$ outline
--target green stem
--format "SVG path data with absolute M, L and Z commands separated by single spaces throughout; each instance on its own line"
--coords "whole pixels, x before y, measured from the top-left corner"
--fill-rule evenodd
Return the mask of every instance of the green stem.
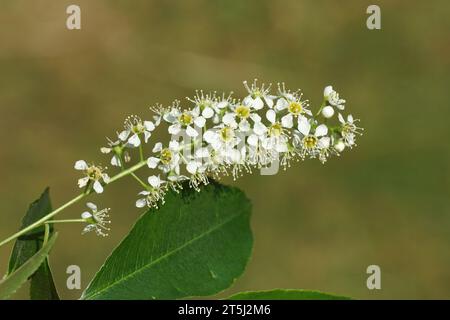
M 142 143 L 139 145 L 140 162 L 141 160 L 141 162 L 144 161 L 144 157 Z
M 322 103 L 317 113 L 316 112 L 316 117 L 319 116 L 322 110 L 325 106 L 326 105 L 326 101 L 325 98 L 322 102 Z
M 66 219 L 64 220 L 56 220 L 46 221 L 45 224 L 47 226 L 51 224 L 62 223 L 70 223 L 83 222 L 87 222 L 83 219 Z
M 92 193 L 92 189 L 90 189 L 85 192 L 77 196 L 61 206 L 40 219 L 27 227 L 21 230 L 7 238 L 0 243 L 0 247 L 13 240 L 40 226 L 52 218 L 65 209 L 76 203 L 91 193 Z M 120 179 L 125 176 L 126 176 L 143 167 L 146 163 L 145 161 L 141 161 L 135 165 L 119 173 L 111 178 L 109 184 Z
M 47 224 L 45 224 L 45 231 L 43 245 L 41 246 L 45 246 L 47 243 L 49 237 L 50 231 L 50 226 Z
M 135 173 L 131 173 L 131 176 L 136 180 L 143 186 L 145 190 L 148 190 L 149 186 L 138 177 Z

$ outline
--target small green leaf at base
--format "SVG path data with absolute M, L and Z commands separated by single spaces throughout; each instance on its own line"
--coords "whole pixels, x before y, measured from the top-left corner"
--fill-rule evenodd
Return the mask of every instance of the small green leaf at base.
M 0 282 L 0 299 L 7 299 L 20 288 L 23 283 L 27 281 L 29 277 L 35 273 L 36 271 L 42 264 L 47 257 L 49 252 L 54 244 L 57 236 L 56 232 L 41 249 L 33 256 L 29 259 L 13 272 Z
M 129 234 L 112 253 L 83 294 L 82 299 L 175 299 L 196 296 L 205 296 L 214 294 L 228 288 L 243 272 L 251 254 L 252 246 L 252 236 L 250 228 L 250 220 L 251 204 L 242 191 L 213 182 L 196 192 L 186 184 L 180 193 L 171 192 L 167 194 L 165 203 L 158 210 L 150 209 L 138 220 Z
M 17 239 L 14 245 L 9 262 L 8 270 L 8 274 L 12 273 L 32 257 L 42 247 L 44 235 L 44 226 L 35 229 Z M 31 278 L 30 295 L 31 300 L 59 300 L 59 298 L 48 261 L 46 258 Z M 37 200 L 32 203 L 22 220 L 22 224 L 21 229 L 25 228 L 43 217 L 52 211 L 49 191 L 48 187 Z M 50 229 L 50 235 L 53 235 L 53 226 Z
M 231 296 L 226 299 L 231 300 L 350 300 L 350 298 L 342 296 L 315 291 L 296 289 L 272 289 L 274 290 L 260 291 L 253 291 L 238 293 Z

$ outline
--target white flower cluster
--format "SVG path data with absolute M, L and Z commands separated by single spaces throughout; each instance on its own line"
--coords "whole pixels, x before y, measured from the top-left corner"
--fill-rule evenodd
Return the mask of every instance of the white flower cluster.
M 229 96 L 200 91 L 192 98 L 186 98 L 192 106 L 186 108 L 182 107 L 180 101 L 175 101 L 169 108 L 158 105 L 150 109 L 155 113 L 151 121 L 145 121 L 136 116 L 128 117 L 125 122 L 124 129 L 117 133 L 117 139 L 108 141 L 108 146 L 101 149 L 104 154 L 112 154 L 111 165 L 127 170 L 126 163 L 130 162 L 133 149 L 139 149 L 140 162 L 145 161 L 148 167 L 156 171 L 148 177 L 147 182 L 135 177 L 144 188 L 136 202 L 137 207 L 155 207 L 164 202 L 164 195 L 170 188 L 176 191 L 181 188 L 181 182 L 187 180 L 190 186 L 198 190 L 201 184 L 207 184 L 209 177 L 218 178 L 223 175 L 231 174 L 235 178 L 246 172 L 268 166 L 278 160 L 286 169 L 292 160 L 311 158 L 317 158 L 323 163 L 332 155 L 338 155 L 346 148 L 355 147 L 355 138 L 362 133 L 363 129 L 357 126 L 358 120 L 349 115 L 344 117 L 345 102 L 330 85 L 325 88 L 322 104 L 315 115 L 311 112 L 308 100 L 304 100 L 300 91 L 289 91 L 284 84 L 279 84 L 276 93 L 271 93 L 271 86 L 258 85 L 256 80 L 250 85 L 244 82 L 248 95 L 241 100 Z M 98 194 L 103 191 L 102 185 L 108 183 L 109 178 L 101 167 L 87 165 L 85 161 L 78 161 L 74 168 L 85 171 L 86 176 L 78 181 L 81 188 L 93 188 Z M 156 142 L 151 150 L 151 154 L 145 155 L 144 145 L 148 143 L 153 131 L 163 123 L 167 124 L 167 131 L 171 136 L 171 140 L 166 144 Z

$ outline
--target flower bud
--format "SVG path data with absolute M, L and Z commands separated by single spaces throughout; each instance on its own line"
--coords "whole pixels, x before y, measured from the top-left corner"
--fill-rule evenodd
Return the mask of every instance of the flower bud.
M 331 118 L 334 114 L 334 110 L 333 107 L 329 106 L 325 106 L 322 110 L 322 113 L 323 117 L 327 118 Z
M 341 152 L 345 149 L 345 145 L 343 141 L 341 140 L 339 140 L 339 142 L 338 140 L 334 146 L 335 150 L 339 152 Z

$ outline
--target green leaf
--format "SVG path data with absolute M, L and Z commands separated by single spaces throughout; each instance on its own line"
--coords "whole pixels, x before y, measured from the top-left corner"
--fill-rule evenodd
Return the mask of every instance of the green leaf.
M 294 289 L 272 289 L 274 290 L 260 291 L 253 291 L 238 293 L 233 295 L 228 298 L 228 300 L 349 300 L 350 298 L 342 296 L 314 291 Z
M 212 182 L 197 192 L 185 185 L 180 193 L 171 192 L 167 194 L 165 204 L 158 210 L 150 209 L 139 219 L 129 234 L 107 260 L 83 294 L 82 299 L 174 299 L 195 296 L 211 295 L 227 288 L 242 274 L 251 254 L 253 240 L 250 228 L 251 203 L 240 190 Z
M 42 246 L 44 235 L 44 227 L 43 226 L 33 230 L 16 240 L 9 262 L 8 275 L 16 270 L 37 253 Z M 42 264 L 31 278 L 30 295 L 31 299 L 36 300 L 59 300 L 58 294 L 55 286 L 47 257 Z M 40 197 L 40 198 L 31 204 L 27 212 L 22 220 L 22 224 L 21 229 L 25 228 L 46 215 L 52 211 L 48 187 Z M 50 230 L 50 236 L 53 232 L 53 226 Z
M 6 299 L 19 289 L 24 282 L 26 282 L 29 277 L 35 273 L 37 269 L 41 266 L 55 242 L 57 236 L 56 232 L 41 249 L 33 256 L 29 259 L 13 272 L 0 282 L 0 299 Z

